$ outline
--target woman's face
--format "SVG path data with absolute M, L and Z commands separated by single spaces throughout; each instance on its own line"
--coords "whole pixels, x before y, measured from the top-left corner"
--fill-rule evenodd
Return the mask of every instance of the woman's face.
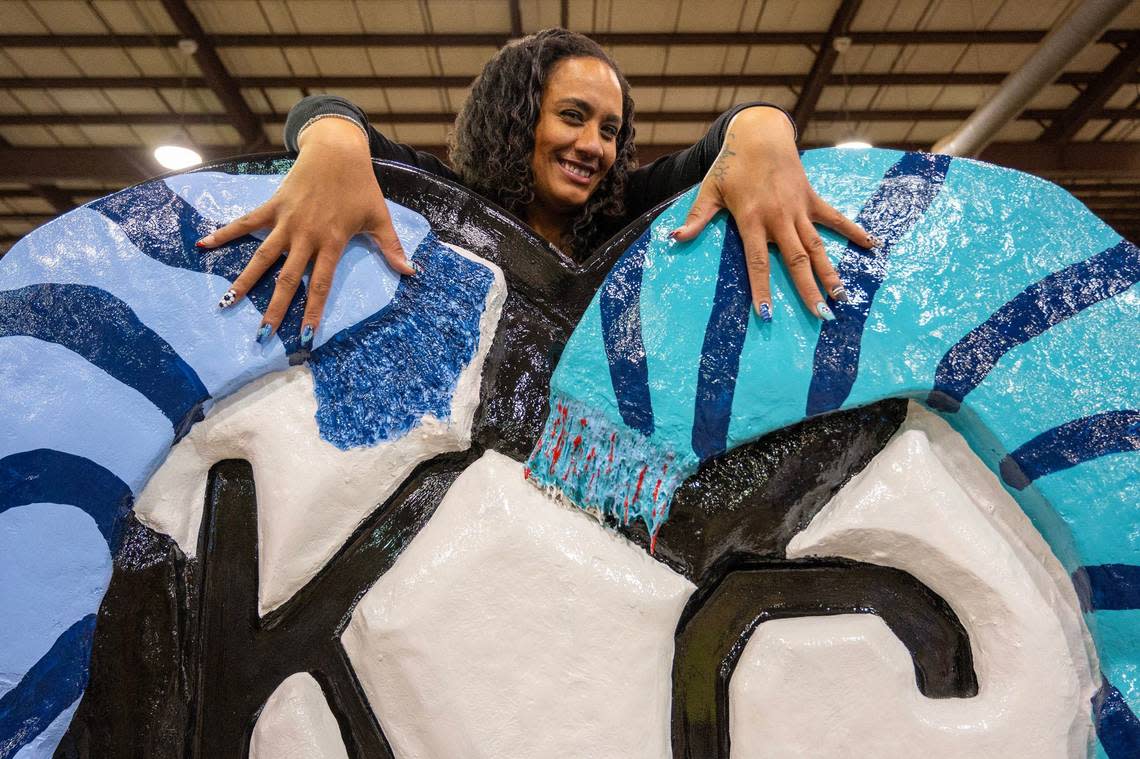
M 547 211 L 563 215 L 573 214 L 586 203 L 615 161 L 618 135 L 622 122 L 622 91 L 616 74 L 605 62 L 593 57 L 576 57 L 558 61 L 548 78 L 541 102 L 541 111 L 535 131 L 531 166 L 534 178 L 535 203 Z

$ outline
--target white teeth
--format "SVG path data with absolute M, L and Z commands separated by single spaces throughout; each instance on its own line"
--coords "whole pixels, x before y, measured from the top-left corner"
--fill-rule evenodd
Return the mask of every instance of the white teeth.
M 593 172 L 565 161 L 560 161 L 560 165 L 562 166 L 575 175 L 585 178 L 589 178 Z

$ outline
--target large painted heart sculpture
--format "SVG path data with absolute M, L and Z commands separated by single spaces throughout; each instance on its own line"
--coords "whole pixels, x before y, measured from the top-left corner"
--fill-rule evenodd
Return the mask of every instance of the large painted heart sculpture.
M 0 267 L 0 756 L 469 757 L 774 757 L 1134 757 L 1140 755 L 1140 319 L 1140 253 L 1061 189 L 1035 178 L 965 159 L 881 150 L 805 152 L 814 188 L 883 242 L 870 251 L 825 237 L 850 296 L 824 324 L 802 309 L 782 267 L 774 266 L 772 323 L 751 316 L 741 237 L 724 213 L 687 245 L 667 237 L 693 201 L 694 189 L 653 210 L 579 268 L 505 214 L 456 186 L 392 163 L 375 167 L 403 243 L 423 271 L 401 280 L 363 240 L 348 246 L 311 353 L 299 349 L 300 295 L 265 346 L 252 340 L 272 289 L 272 275 L 233 309 L 215 306 L 259 242 L 253 236 L 203 254 L 193 241 L 269 198 L 291 164 L 286 158 L 234 161 L 138 185 L 68 213 L 16 243 Z

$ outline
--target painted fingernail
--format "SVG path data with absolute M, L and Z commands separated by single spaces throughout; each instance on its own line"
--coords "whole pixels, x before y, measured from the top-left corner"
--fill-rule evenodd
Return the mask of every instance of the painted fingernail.
M 677 228 L 670 232 L 668 236 L 672 239 L 676 240 L 683 228 Z
M 229 289 L 223 294 L 218 303 L 218 307 L 223 309 L 233 305 L 236 300 L 236 293 L 234 289 Z
M 769 303 L 765 302 L 761 302 L 756 307 L 757 314 L 764 322 L 772 322 L 772 311 Z
M 822 300 L 816 304 L 817 315 L 825 321 L 833 321 L 836 317 L 829 307 Z
M 261 325 L 256 335 L 256 341 L 258 344 L 262 344 L 270 337 L 272 330 L 271 325 L 266 323 Z
M 881 247 L 882 243 L 877 237 L 869 235 L 868 238 L 870 242 L 870 248 L 876 248 Z
M 840 302 L 847 302 L 849 298 L 844 286 L 843 285 L 839 285 L 831 290 L 830 294 L 833 300 Z
M 423 269 L 421 265 L 417 262 L 413 260 L 409 260 L 408 262 L 410 266 L 413 270 L 413 275 L 417 275 L 422 274 Z
M 314 336 L 314 330 L 312 326 L 305 324 L 300 334 L 300 347 L 307 350 L 311 349 Z
M 208 247 L 214 243 L 213 235 L 211 234 L 200 239 L 195 243 L 196 247 L 202 248 L 203 247 Z

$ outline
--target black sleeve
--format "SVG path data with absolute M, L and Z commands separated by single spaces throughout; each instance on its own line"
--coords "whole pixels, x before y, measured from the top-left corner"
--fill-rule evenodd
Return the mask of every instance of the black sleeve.
M 780 108 L 770 103 L 757 101 L 737 105 L 721 114 L 713 123 L 702 139 L 690 147 L 660 158 L 632 172 L 627 182 L 625 197 L 626 219 L 632 220 L 662 201 L 682 190 L 701 182 L 719 154 L 728 125 L 734 116 L 741 111 L 754 106 L 766 106 Z M 781 109 L 786 114 L 791 121 L 791 116 Z M 797 129 L 792 121 L 793 130 Z
M 285 125 L 284 138 L 286 149 L 293 153 L 298 152 L 297 140 L 303 128 L 317 116 L 332 114 L 349 119 L 361 126 L 368 137 L 370 152 L 373 158 L 404 163 L 453 181 L 458 180 L 456 175 L 443 161 L 430 153 L 418 151 L 407 145 L 390 140 L 369 124 L 366 114 L 357 106 L 345 98 L 331 95 L 313 95 L 304 98 L 291 108 Z

